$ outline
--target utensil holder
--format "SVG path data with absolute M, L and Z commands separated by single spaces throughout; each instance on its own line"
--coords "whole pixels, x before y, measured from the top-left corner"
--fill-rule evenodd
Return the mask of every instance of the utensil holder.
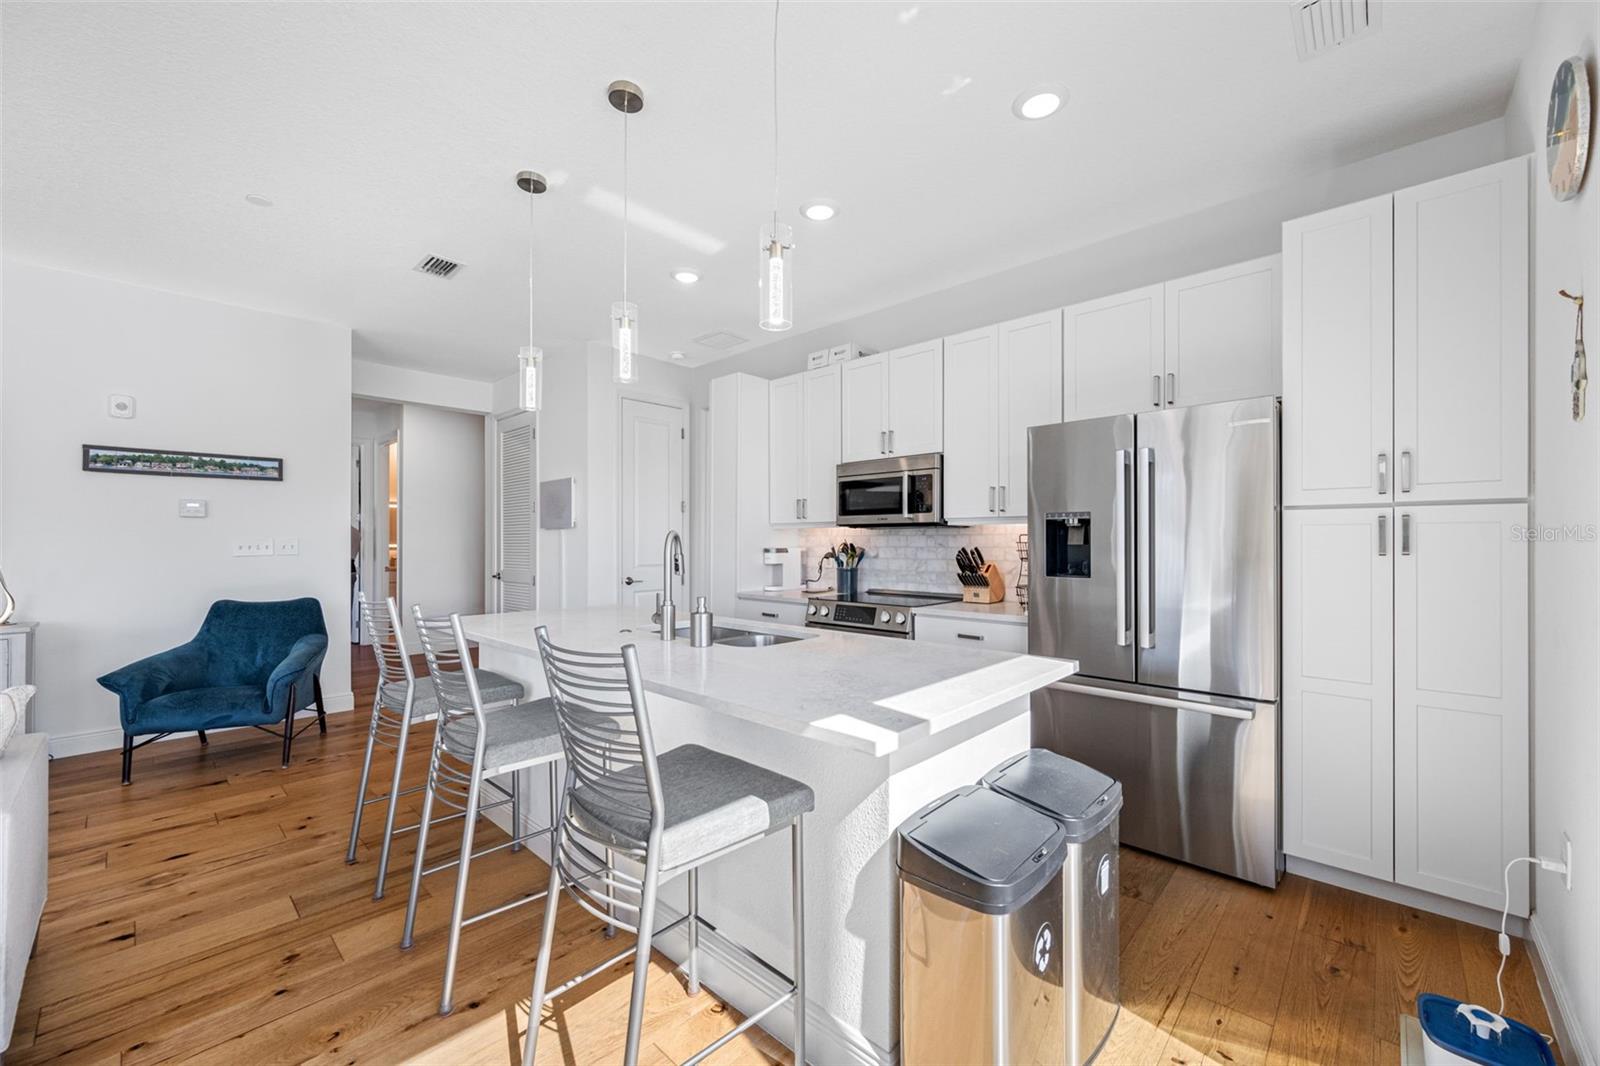
M 963 586 L 962 602 L 982 604 L 1003 602 L 1006 592 L 1004 579 L 999 569 L 993 562 L 985 564 L 978 573 L 960 575 Z
M 853 566 L 849 567 L 836 564 L 836 592 L 840 599 L 852 599 L 856 597 L 858 588 L 858 567 Z

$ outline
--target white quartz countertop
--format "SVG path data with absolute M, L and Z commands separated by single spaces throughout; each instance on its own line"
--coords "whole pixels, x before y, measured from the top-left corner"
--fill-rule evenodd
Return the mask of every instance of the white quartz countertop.
M 556 644 L 595 651 L 635 643 L 645 690 L 794 734 L 882 757 L 1077 672 L 1076 661 L 886 639 L 876 639 L 738 619 L 717 622 L 732 628 L 797 636 L 805 639 L 763 648 L 691 647 L 685 635 L 671 642 L 661 641 L 646 609 L 604 607 L 576 610 L 530 611 L 465 617 L 461 620 L 467 637 L 483 646 L 537 656 L 536 625 L 547 625 Z
M 769 591 L 760 589 L 743 590 L 736 593 L 736 597 L 740 599 L 780 603 L 806 605 L 809 596 L 824 594 L 832 589 L 823 589 L 805 590 L 797 587 Z
M 938 604 L 914 609 L 916 615 L 923 616 L 953 618 L 959 620 L 979 619 L 989 622 L 1011 624 L 1026 627 L 1028 623 L 1027 611 L 1013 600 L 990 604 L 979 604 L 956 602 Z

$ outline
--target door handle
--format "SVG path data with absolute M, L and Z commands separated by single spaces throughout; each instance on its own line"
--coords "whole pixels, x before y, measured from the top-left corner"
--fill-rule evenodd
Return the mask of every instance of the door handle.
M 988 510 L 993 514 L 996 510 L 996 486 L 992 485 L 988 489 Z
M 1129 598 L 1128 594 L 1127 533 L 1128 478 L 1132 467 L 1132 457 L 1129 449 L 1117 449 L 1115 455 L 1117 467 L 1114 504 L 1112 515 L 1113 567 L 1117 586 L 1116 597 L 1117 646 L 1127 646 L 1131 641 L 1131 627 L 1128 616 Z
M 1379 452 L 1377 456 L 1377 493 L 1385 496 L 1388 492 L 1388 469 L 1389 461 L 1387 452 Z
M 1379 557 L 1387 557 L 1389 553 L 1388 542 L 1388 515 L 1380 514 L 1377 519 L 1378 548 L 1377 553 Z
M 1154 502 L 1154 454 L 1152 448 L 1140 448 L 1139 452 L 1138 481 L 1139 505 L 1136 509 L 1138 517 L 1138 544 L 1136 565 L 1139 583 L 1138 625 L 1139 629 L 1139 648 L 1155 648 L 1155 584 L 1153 572 L 1155 561 L 1153 510 Z
M 1405 513 L 1400 516 L 1400 555 L 1409 557 L 1412 553 L 1411 514 Z
M 636 579 L 631 576 L 627 576 L 624 580 L 624 585 L 630 586 L 636 583 Z
M 490 575 L 493 580 L 502 580 L 502 572 L 498 571 Z
M 1161 376 L 1158 374 L 1152 376 L 1153 390 L 1153 407 L 1162 407 L 1162 389 Z
M 1167 381 L 1166 400 L 1167 404 L 1171 405 L 1175 403 L 1175 372 L 1168 372 L 1166 376 Z
M 1406 493 L 1412 492 L 1412 458 L 1410 449 L 1400 451 L 1400 491 Z

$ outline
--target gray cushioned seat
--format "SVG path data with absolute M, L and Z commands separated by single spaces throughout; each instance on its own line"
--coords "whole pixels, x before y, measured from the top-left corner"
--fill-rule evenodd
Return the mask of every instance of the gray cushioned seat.
M 510 701 L 522 701 L 526 695 L 522 683 L 493 671 L 478 669 L 476 673 L 481 699 L 485 706 Z M 413 718 L 436 716 L 438 709 L 437 695 L 432 681 L 426 675 L 416 678 L 413 702 Z M 404 706 L 405 687 L 402 682 L 382 686 L 382 699 L 384 706 L 398 710 Z
M 485 713 L 487 732 L 483 765 L 485 776 L 493 776 L 496 771 L 527 764 L 561 754 L 562 748 L 555 706 L 549 698 L 542 698 Z M 446 750 L 463 759 L 472 759 L 477 729 L 475 718 L 467 717 L 453 722 L 446 728 L 444 743 Z
M 737 758 L 689 743 L 657 756 L 665 809 L 661 846 L 661 869 L 673 869 L 789 823 L 794 817 L 814 810 L 814 794 L 806 784 Z M 649 834 L 648 811 L 642 808 L 619 810 L 614 800 L 598 796 L 590 786 L 576 788 L 571 797 L 572 817 L 584 831 L 609 844 L 643 849 Z M 615 776 L 642 781 L 642 769 L 634 767 Z

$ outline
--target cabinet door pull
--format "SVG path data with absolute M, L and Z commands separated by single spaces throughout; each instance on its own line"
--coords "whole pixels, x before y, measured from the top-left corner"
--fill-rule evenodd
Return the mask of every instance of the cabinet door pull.
M 880 454 L 887 454 L 887 430 L 880 430 Z
M 1379 452 L 1377 456 L 1377 494 L 1382 495 L 1388 494 L 1389 459 L 1387 452 Z
M 802 520 L 808 519 L 808 506 L 809 502 L 807 498 L 802 498 L 800 502 L 801 506 L 801 511 L 800 516 Z
M 894 436 L 895 431 L 891 428 L 888 432 L 888 450 L 889 454 L 894 454 L 895 451 Z
M 1412 492 L 1412 458 L 1410 449 L 1400 451 L 1400 491 L 1404 493 Z
M 1400 555 L 1409 557 L 1412 553 L 1411 516 L 1408 512 L 1400 516 Z
M 778 619 L 779 616 L 777 612 L 760 611 L 761 617 L 773 619 Z
M 1379 557 L 1387 557 L 1389 553 L 1388 542 L 1388 515 L 1380 514 L 1377 519 L 1378 545 L 1377 553 Z
M 1172 406 L 1175 402 L 1175 372 L 1168 372 L 1166 376 L 1167 381 L 1166 394 L 1166 403 Z
M 1158 374 L 1152 376 L 1153 392 L 1153 407 L 1161 407 L 1163 398 L 1161 376 Z
M 1007 486 L 1001 485 L 999 488 L 999 511 L 1005 514 L 1007 507 Z
M 988 510 L 993 514 L 996 510 L 996 486 L 992 485 L 988 489 Z
M 981 641 L 985 640 L 984 636 L 980 634 L 974 634 L 957 632 L 955 635 L 960 639 L 966 640 Z

